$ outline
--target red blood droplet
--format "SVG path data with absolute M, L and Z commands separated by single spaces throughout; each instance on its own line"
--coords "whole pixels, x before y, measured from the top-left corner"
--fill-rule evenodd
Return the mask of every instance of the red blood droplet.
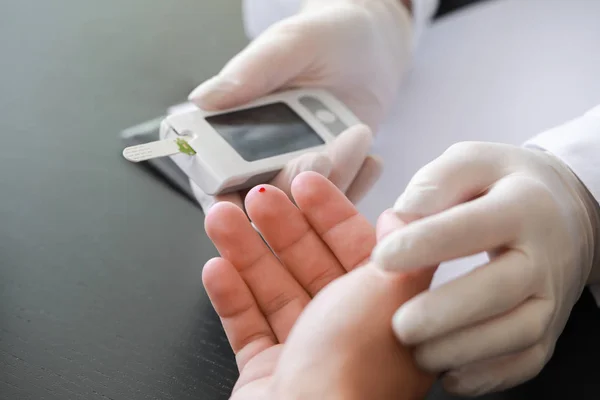
M 262 193 L 264 193 L 266 190 L 266 188 L 262 187 L 260 189 L 259 187 L 259 192 Z

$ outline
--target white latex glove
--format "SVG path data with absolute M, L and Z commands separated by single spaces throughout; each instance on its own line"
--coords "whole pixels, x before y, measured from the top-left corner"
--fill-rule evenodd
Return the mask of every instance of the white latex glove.
M 281 89 L 293 87 L 315 87 L 328 89 L 348 106 L 362 121 L 375 130 L 394 100 L 412 48 L 410 15 L 399 0 L 306 0 L 298 14 L 273 25 L 228 63 L 219 74 L 202 84 L 190 94 L 189 99 L 204 110 L 216 110 L 234 107 Z M 375 183 L 381 172 L 381 162 L 368 154 L 368 148 L 363 147 L 367 141 L 359 137 L 339 139 L 329 152 L 333 179 L 343 183 L 340 187 L 354 201 L 363 196 Z M 314 170 L 326 175 L 326 162 L 321 158 L 306 158 L 293 163 L 272 183 L 287 192 L 292 179 L 298 172 Z M 220 199 L 208 198 L 197 186 L 195 190 L 203 205 Z M 235 201 L 239 202 L 239 196 L 233 196 Z
M 373 156 L 366 157 L 372 143 L 372 135 L 370 129 L 364 125 L 359 125 L 349 129 L 341 134 L 329 147 L 325 153 L 310 153 L 292 161 L 269 183 L 279 188 L 291 197 L 291 183 L 298 174 L 308 171 L 316 172 L 326 177 L 342 190 L 353 203 L 357 203 L 364 196 L 379 177 L 382 169 L 382 163 L 380 159 Z M 215 196 L 210 196 L 203 192 L 194 182 L 190 180 L 191 187 L 198 201 L 205 212 L 216 203 L 220 201 L 227 201 L 232 202 L 243 209 L 243 202 L 246 192 L 241 192 Z
M 316 87 L 328 89 L 353 110 L 360 119 L 375 130 L 394 100 L 403 74 L 409 60 L 412 47 L 411 37 L 412 29 L 410 16 L 400 0 L 304 0 L 302 10 L 296 15 L 274 24 L 227 64 L 218 75 L 203 83 L 190 94 L 189 99 L 202 108 L 208 110 L 223 109 L 237 106 L 283 88 L 298 87 Z
M 388 270 L 407 271 L 486 251 L 491 259 L 489 263 L 460 278 L 417 296 L 399 309 L 393 319 L 394 332 L 403 343 L 416 346 L 415 355 L 418 363 L 427 371 L 444 372 L 443 384 L 451 392 L 466 395 L 475 395 L 513 386 L 537 375 L 552 355 L 555 344 L 590 274 L 597 249 L 598 205 L 569 168 L 549 153 L 506 145 L 483 143 L 461 143 L 451 148 L 416 174 L 394 207 L 402 218 L 414 221 L 405 228 L 391 234 L 379 243 L 373 254 L 374 261 Z

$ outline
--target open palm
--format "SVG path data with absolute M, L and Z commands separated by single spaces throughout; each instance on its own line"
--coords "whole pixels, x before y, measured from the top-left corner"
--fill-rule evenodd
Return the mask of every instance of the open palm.
M 272 186 L 255 187 L 246 198 L 246 209 L 253 222 L 271 248 L 266 245 L 240 208 L 225 202 L 214 205 L 206 219 L 206 231 L 223 257 L 208 261 L 204 268 L 203 275 L 204 285 L 219 316 L 234 352 L 240 373 L 240 377 L 234 389 L 234 399 L 254 399 L 265 390 L 279 358 L 281 349 L 295 322 L 311 299 L 327 285 L 368 260 L 376 241 L 375 230 L 344 195 L 329 181 L 315 173 L 305 173 L 295 180 L 292 189 L 297 207 L 292 204 L 284 193 Z
M 417 369 L 411 350 L 398 343 L 392 331 L 390 321 L 396 308 L 429 286 L 434 269 L 430 268 L 413 274 L 386 274 L 372 264 L 356 269 L 367 261 L 376 240 L 376 231 L 342 193 L 327 179 L 315 173 L 304 173 L 295 179 L 292 189 L 298 207 L 294 206 L 284 193 L 272 186 L 263 186 L 250 192 L 246 201 L 248 213 L 272 250 L 263 241 L 238 206 L 222 203 L 207 216 L 207 230 L 223 257 L 208 261 L 203 276 L 207 291 L 221 319 L 236 356 L 240 374 L 233 396 L 235 400 L 256 399 L 308 398 L 383 399 L 393 398 L 422 399 L 434 378 Z M 378 222 L 377 234 L 379 238 L 404 225 L 393 213 L 383 213 Z

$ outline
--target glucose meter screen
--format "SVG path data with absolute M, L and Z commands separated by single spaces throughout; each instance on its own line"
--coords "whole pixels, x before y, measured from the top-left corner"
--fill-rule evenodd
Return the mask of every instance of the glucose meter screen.
M 207 117 L 206 120 L 244 160 L 251 162 L 268 158 L 317 146 L 324 144 L 323 139 L 299 116 L 286 103 L 275 103 L 253 108 Z

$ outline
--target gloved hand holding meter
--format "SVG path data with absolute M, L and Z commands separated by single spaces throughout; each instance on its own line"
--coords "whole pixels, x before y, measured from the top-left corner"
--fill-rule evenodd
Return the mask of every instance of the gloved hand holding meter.
M 280 180 L 291 181 L 298 172 L 315 171 L 327 176 L 331 174 L 333 167 L 330 147 L 337 148 L 334 143 L 339 136 L 342 148 L 348 141 L 358 157 L 355 169 L 361 167 L 370 143 L 371 133 L 345 105 L 325 90 L 313 89 L 299 89 L 286 91 L 270 95 L 233 109 L 211 112 L 198 109 L 170 115 L 161 122 L 160 141 L 128 147 L 123 153 L 128 160 L 138 162 L 160 157 L 169 156 L 205 195 L 222 197 L 248 189 L 258 184 Z M 337 182 L 348 188 L 349 183 Z M 285 182 L 281 182 L 278 186 L 286 186 Z

